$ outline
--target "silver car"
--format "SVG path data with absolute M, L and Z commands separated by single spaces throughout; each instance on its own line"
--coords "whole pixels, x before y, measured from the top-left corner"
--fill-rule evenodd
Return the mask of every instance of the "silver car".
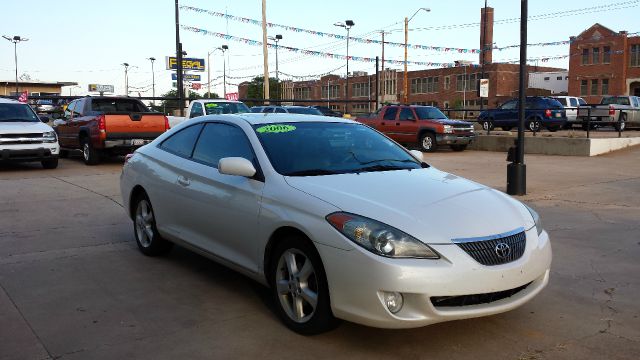
M 345 119 L 289 114 L 207 115 L 179 125 L 128 157 L 121 176 L 121 191 L 139 249 L 148 256 L 166 253 L 174 242 L 222 263 L 270 287 L 279 317 L 290 329 L 303 334 L 315 334 L 334 328 L 338 318 L 381 328 L 411 328 L 445 321 L 489 315 L 511 310 L 531 300 L 548 282 L 552 247 L 535 211 L 501 192 L 439 170 L 423 162 L 421 153 L 410 152 L 368 126 Z

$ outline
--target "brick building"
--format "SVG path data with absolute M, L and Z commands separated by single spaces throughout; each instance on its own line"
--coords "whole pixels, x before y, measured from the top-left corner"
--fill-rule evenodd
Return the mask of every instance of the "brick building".
M 596 23 L 576 37 L 571 37 L 569 75 L 569 94 L 583 97 L 589 103 L 598 103 L 603 95 L 633 95 L 640 96 L 640 36 L 629 36 L 626 31 L 616 32 L 600 24 Z
M 339 102 L 346 100 L 346 79 L 337 75 L 329 75 L 313 81 L 287 82 L 283 85 L 283 99 L 306 100 L 297 104 L 324 105 L 343 112 L 355 114 L 375 111 L 376 96 L 379 104 L 402 102 L 404 85 L 402 71 L 386 69 L 379 74 L 380 85 L 376 94 L 376 76 L 356 72 L 349 76 L 350 95 L 348 99 L 353 101 L 347 104 Z M 408 104 L 432 105 L 442 108 L 458 108 L 475 109 L 480 107 L 480 100 L 476 92 L 477 82 L 481 77 L 481 66 L 465 61 L 456 61 L 456 67 L 438 68 L 412 71 L 408 71 Z M 481 26 L 480 47 L 486 50 L 479 55 L 479 64 L 484 63 L 485 78 L 489 79 L 489 97 L 484 100 L 484 107 L 494 107 L 518 95 L 519 73 L 519 64 L 493 63 L 491 44 L 493 44 L 493 8 L 487 8 L 486 18 L 483 7 L 481 11 L 481 22 L 487 21 L 486 25 Z M 533 72 L 554 72 L 567 70 L 548 67 L 528 66 L 526 76 Z M 239 84 L 239 98 L 244 99 L 247 94 L 247 83 Z M 552 94 L 549 90 L 529 92 L 529 94 Z M 481 36 L 486 28 L 486 37 Z M 488 45 L 483 47 L 482 42 Z

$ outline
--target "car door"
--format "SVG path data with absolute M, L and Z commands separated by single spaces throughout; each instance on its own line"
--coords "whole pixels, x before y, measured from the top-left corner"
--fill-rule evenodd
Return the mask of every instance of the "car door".
M 569 107 L 565 107 L 566 111 L 566 116 L 568 120 L 573 122 L 575 121 L 577 117 L 578 107 L 578 100 L 575 98 L 568 98 L 569 103 Z
M 402 107 L 398 116 L 398 120 L 395 121 L 395 131 L 398 135 L 397 136 L 399 142 L 406 143 L 416 142 L 418 133 L 417 131 L 416 116 L 413 109 L 409 107 Z
M 385 111 L 380 121 L 378 130 L 384 133 L 384 134 L 397 141 L 400 141 L 398 134 L 396 132 L 395 125 L 399 110 L 399 106 L 388 106 Z
M 70 121 L 72 117 L 73 110 L 74 110 L 78 100 L 73 100 L 75 101 L 70 102 L 65 111 L 62 119 L 54 120 L 55 129 L 57 133 L 60 146 L 65 147 L 69 147 L 71 142 L 70 137 Z
M 517 126 L 517 110 L 518 100 L 510 100 L 502 105 L 496 112 L 494 119 L 494 126 Z
M 225 123 L 211 122 L 205 125 L 195 147 L 192 157 L 192 164 L 188 167 L 187 184 L 182 184 L 188 202 L 187 207 L 191 215 L 191 225 L 200 247 L 207 251 L 252 271 L 257 271 L 258 267 L 256 245 L 256 230 L 258 226 L 258 218 L 264 182 L 260 179 L 220 174 L 218 170 L 218 163 L 220 159 L 228 157 L 242 157 L 251 161 L 257 169 L 259 168 L 254 152 L 244 131 L 237 125 Z

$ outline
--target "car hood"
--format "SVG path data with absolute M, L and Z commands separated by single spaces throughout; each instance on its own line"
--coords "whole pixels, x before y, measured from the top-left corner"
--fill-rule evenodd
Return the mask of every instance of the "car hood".
M 459 125 L 472 126 L 472 123 L 466 121 L 451 119 L 437 119 L 433 120 L 436 121 L 444 125 Z
M 428 244 L 451 244 L 453 239 L 479 237 L 500 234 L 520 228 L 528 229 L 534 225 L 532 217 L 522 203 L 498 191 L 455 175 L 432 168 L 427 169 L 405 170 L 319 176 L 295 177 L 285 177 L 288 184 L 294 188 L 330 203 L 344 211 L 374 219 L 392 226 L 407 233 Z
M 54 130 L 50 126 L 44 123 L 40 122 L 0 122 L 0 133 L 9 134 L 32 133 L 49 132 Z

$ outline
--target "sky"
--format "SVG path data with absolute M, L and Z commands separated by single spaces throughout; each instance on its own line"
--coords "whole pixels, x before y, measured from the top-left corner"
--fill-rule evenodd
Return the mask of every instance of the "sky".
M 124 94 L 124 62 L 129 63 L 129 87 L 131 96 L 151 96 L 152 75 L 150 57 L 155 57 L 154 71 L 157 96 L 171 90 L 171 71 L 166 70 L 165 57 L 175 55 L 175 0 L 30 0 L 28 4 L 16 1 L 2 0 L 3 20 L 0 24 L 0 35 L 27 37 L 29 41 L 18 43 L 18 73 L 34 80 L 78 82 L 79 86 L 63 88 L 63 95 L 86 95 L 89 83 L 114 85 L 116 94 Z M 334 26 L 335 22 L 355 21 L 349 36 L 380 40 L 380 30 L 388 31 L 384 41 L 404 43 L 403 20 L 422 7 L 429 8 L 429 12 L 419 11 L 409 24 L 409 43 L 449 48 L 479 49 L 480 8 L 484 6 L 484 0 L 460 0 L 456 1 L 416 0 L 390 1 L 333 0 L 313 1 L 267 0 L 267 22 L 326 33 L 347 35 L 344 28 Z M 640 32 L 637 16 L 640 12 L 640 0 L 530 0 L 529 5 L 528 44 L 565 41 L 585 30 L 597 22 L 615 31 Z M 180 29 L 180 38 L 189 57 L 206 59 L 209 52 L 226 43 L 227 92 L 236 92 L 237 84 L 263 74 L 263 47 Z M 278 54 L 280 78 L 300 80 L 300 76 L 317 76 L 329 73 L 344 75 L 346 60 L 306 55 L 281 49 Z M 180 24 L 192 27 L 257 41 L 263 40 L 260 26 L 181 9 Z M 487 0 L 495 12 L 494 42 L 497 47 L 520 44 L 520 0 Z M 346 41 L 276 27 L 268 28 L 268 36 L 283 35 L 280 46 L 346 55 Z M 262 0 L 181 0 L 179 4 L 261 21 Z M 478 63 L 478 55 L 464 52 L 409 49 L 408 61 L 451 63 L 457 60 L 468 60 Z M 0 38 L 0 80 L 13 80 L 15 76 L 13 44 Z M 535 59 L 569 55 L 569 45 L 553 46 L 528 46 L 527 56 L 535 65 Z M 222 95 L 223 54 L 216 50 L 211 56 L 212 91 Z M 349 44 L 349 56 L 374 58 L 381 55 L 381 44 L 359 44 L 352 40 Z M 492 52 L 494 62 L 519 61 L 519 48 Z M 348 70 L 375 73 L 374 63 L 350 60 Z M 403 47 L 386 45 L 384 59 L 403 60 Z M 545 61 L 538 60 L 539 65 L 568 68 L 568 58 Z M 275 49 L 269 51 L 269 68 L 271 76 L 275 77 Z M 206 91 L 207 71 L 201 73 L 203 86 L 201 94 Z M 423 65 L 409 65 L 409 71 L 429 68 Z M 386 68 L 401 69 L 402 65 L 386 64 Z

